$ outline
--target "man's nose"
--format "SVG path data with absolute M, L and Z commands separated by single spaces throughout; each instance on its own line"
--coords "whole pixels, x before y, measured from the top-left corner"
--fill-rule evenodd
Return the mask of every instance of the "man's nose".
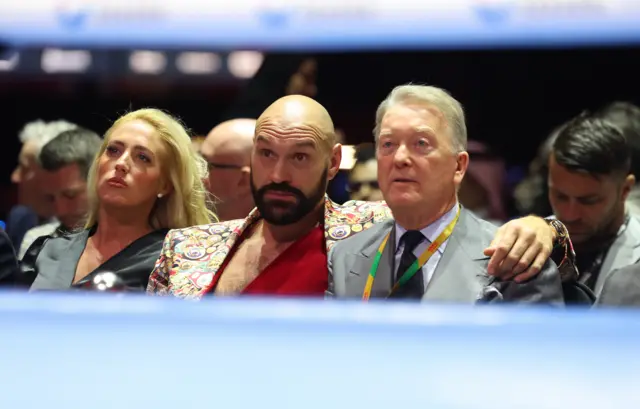
M 272 182 L 277 183 L 290 182 L 291 174 L 290 170 L 289 170 L 285 160 L 278 159 L 275 164 L 270 174 L 270 178 Z
M 409 157 L 410 159 L 410 153 L 408 149 L 405 144 L 401 144 L 397 149 L 395 152 L 394 157 L 394 164 L 397 166 L 407 166 L 410 162 Z
M 567 223 L 576 222 L 580 221 L 582 217 L 582 208 L 580 204 L 573 200 L 572 200 L 561 207 L 561 211 L 559 216 Z

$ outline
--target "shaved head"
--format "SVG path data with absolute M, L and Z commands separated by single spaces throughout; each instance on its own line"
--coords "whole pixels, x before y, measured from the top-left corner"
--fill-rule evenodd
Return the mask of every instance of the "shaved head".
M 331 149 L 337 143 L 335 130 L 332 119 L 326 109 L 316 101 L 308 97 L 300 95 L 288 95 L 277 100 L 267 108 L 257 120 L 256 129 L 256 136 L 259 136 L 259 131 L 265 126 L 274 126 L 282 130 L 280 137 L 287 137 L 287 131 L 301 127 L 307 129 L 310 137 L 317 139 L 323 147 Z
M 322 208 L 328 183 L 337 174 L 341 160 L 341 146 L 337 144 L 333 121 L 325 108 L 313 99 L 299 95 L 291 95 L 279 99 L 267 108 L 259 118 L 256 125 L 255 144 L 252 160 L 251 177 L 251 187 L 256 205 L 262 217 L 270 224 L 283 226 L 297 223 L 309 216 L 313 217 Z
M 207 185 L 209 190 L 213 195 L 216 203 L 216 211 L 221 221 L 245 218 L 254 206 L 253 198 L 251 194 L 249 178 L 251 157 L 256 120 L 243 118 L 225 121 L 212 129 L 200 147 L 200 152 L 209 164 L 209 176 Z
M 212 129 L 207 136 L 202 145 L 201 150 L 204 156 L 210 156 L 221 151 L 226 154 L 233 154 L 246 155 L 247 163 L 253 144 L 253 140 L 256 123 L 256 119 L 246 119 L 234 119 L 223 122 Z

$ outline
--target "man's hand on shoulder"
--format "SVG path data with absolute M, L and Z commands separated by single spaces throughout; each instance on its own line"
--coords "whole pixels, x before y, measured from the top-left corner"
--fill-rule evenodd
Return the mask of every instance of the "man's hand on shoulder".
M 536 216 L 529 216 L 510 221 L 499 228 L 490 246 L 484 251 L 485 255 L 491 257 L 488 267 L 488 273 L 500 279 L 521 282 L 531 279 L 539 273 L 550 256 L 553 249 L 554 242 L 557 237 L 557 229 L 544 219 Z

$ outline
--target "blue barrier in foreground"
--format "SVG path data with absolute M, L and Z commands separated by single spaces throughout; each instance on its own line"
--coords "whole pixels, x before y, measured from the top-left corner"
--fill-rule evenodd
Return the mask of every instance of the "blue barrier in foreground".
M 390 304 L 373 304 L 286 300 L 220 299 L 197 303 L 151 297 L 95 295 L 27 294 L 1 293 L 0 298 L 0 408 L 30 408 L 65 409 L 79 407 L 98 409 L 219 407 L 224 408 L 366 409 L 387 408 L 474 409 L 640 408 L 640 313 L 629 311 L 587 311 L 516 307 L 512 308 Z

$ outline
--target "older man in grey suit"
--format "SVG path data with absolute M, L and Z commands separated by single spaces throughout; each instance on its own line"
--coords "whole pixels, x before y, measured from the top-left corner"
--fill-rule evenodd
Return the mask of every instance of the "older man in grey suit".
M 329 295 L 341 298 L 398 298 L 469 303 L 501 301 L 533 302 L 564 304 L 561 281 L 556 265 L 529 249 L 520 261 L 536 269 L 542 269 L 541 273 L 527 281 L 500 281 L 488 275 L 489 256 L 486 252 L 498 230 L 495 226 L 476 217 L 458 204 L 457 192 L 468 165 L 466 126 L 461 104 L 440 88 L 416 85 L 406 85 L 395 88 L 377 110 L 375 130 L 379 186 L 395 218 L 336 244 L 329 253 Z

